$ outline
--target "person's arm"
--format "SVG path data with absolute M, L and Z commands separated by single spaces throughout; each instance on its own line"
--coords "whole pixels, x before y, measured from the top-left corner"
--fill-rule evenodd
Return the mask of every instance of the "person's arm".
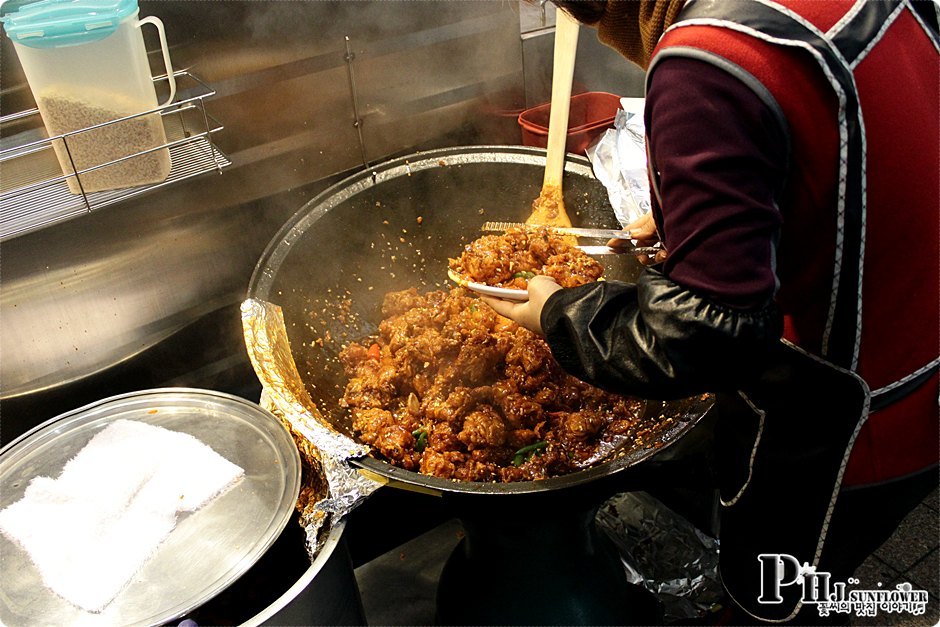
M 606 389 L 649 398 L 679 398 L 698 393 L 736 389 L 751 376 L 758 373 L 768 346 L 779 340 L 781 329 L 780 316 L 773 304 L 754 310 L 740 310 L 720 305 L 685 288 L 652 269 L 646 269 L 635 285 L 617 282 L 600 282 L 576 288 L 558 290 L 547 299 L 540 316 L 541 327 L 556 359 L 569 373 Z
M 661 272 L 646 269 L 636 285 L 608 281 L 550 293 L 536 316 L 557 360 L 572 374 L 606 388 L 652 398 L 678 397 L 700 392 L 736 388 L 757 366 L 767 347 L 779 339 L 782 321 L 771 299 L 776 288 L 775 247 L 781 218 L 773 199 L 786 173 L 786 146 L 781 129 L 766 105 L 743 84 L 716 67 L 695 60 L 667 59 L 657 68 L 647 98 L 647 125 L 651 151 L 660 170 L 665 248 L 670 252 Z

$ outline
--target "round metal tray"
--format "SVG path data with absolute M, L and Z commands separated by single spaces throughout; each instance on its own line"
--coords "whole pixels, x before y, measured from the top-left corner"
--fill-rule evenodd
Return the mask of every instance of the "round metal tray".
M 230 490 L 193 513 L 181 515 L 174 529 L 123 591 L 101 613 L 93 614 L 79 609 L 47 588 L 24 550 L 0 533 L 0 623 L 7 625 L 157 625 L 177 618 L 207 601 L 238 579 L 274 542 L 290 518 L 300 487 L 300 455 L 288 432 L 270 413 L 243 399 L 214 391 L 168 388 L 115 396 L 62 415 L 29 431 L 0 450 L 0 510 L 21 498 L 31 479 L 38 476 L 57 477 L 67 461 L 76 455 L 94 435 L 115 420 L 130 419 L 190 434 L 245 470 L 245 476 Z M 63 530 L 67 532 L 68 520 L 63 520 Z

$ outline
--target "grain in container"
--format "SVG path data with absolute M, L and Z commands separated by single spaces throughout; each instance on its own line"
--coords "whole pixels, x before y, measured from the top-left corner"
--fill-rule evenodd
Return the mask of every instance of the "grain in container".
M 162 182 L 169 176 L 171 164 L 166 135 L 159 112 L 139 115 L 170 103 L 175 96 L 175 85 L 163 24 L 156 16 L 139 19 L 138 0 L 42 0 L 30 2 L 12 0 L 4 4 L 0 20 L 13 43 L 50 138 L 66 135 L 51 142 L 72 194 L 86 193 Z M 161 41 L 169 91 L 165 102 L 158 103 L 141 29 L 146 24 L 156 27 Z

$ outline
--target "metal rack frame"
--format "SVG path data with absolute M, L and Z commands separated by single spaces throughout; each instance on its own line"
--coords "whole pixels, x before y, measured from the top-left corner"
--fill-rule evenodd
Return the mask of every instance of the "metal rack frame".
M 182 70 L 174 73 L 180 92 L 194 95 L 150 110 L 59 135 L 22 143 L 0 150 L 0 241 L 38 229 L 213 170 L 220 172 L 232 162 L 212 142 L 212 135 L 225 127 L 205 111 L 205 100 L 217 93 L 189 71 Z M 68 147 L 68 138 L 97 129 L 159 112 L 166 132 L 167 143 L 87 168 L 77 170 Z M 81 181 L 81 175 L 164 148 L 170 150 L 171 168 L 168 178 L 158 183 L 128 188 L 86 193 Z M 0 117 L 0 127 L 35 119 L 39 114 L 38 108 Z M 74 172 L 63 174 L 54 153 L 52 144 L 61 140 Z M 69 189 L 68 180 L 74 178 L 81 193 L 73 194 Z M 164 75 L 154 78 L 155 83 L 166 82 L 168 78 Z

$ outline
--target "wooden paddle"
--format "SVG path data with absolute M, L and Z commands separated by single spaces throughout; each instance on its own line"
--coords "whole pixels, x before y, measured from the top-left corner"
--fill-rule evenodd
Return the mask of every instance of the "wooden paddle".
M 559 9 L 556 14 L 551 102 L 546 162 L 543 184 L 539 197 L 533 202 L 532 212 L 525 224 L 569 227 L 571 223 L 564 206 L 562 192 L 562 179 L 564 168 L 570 101 L 578 39 L 579 27 L 578 22 Z

